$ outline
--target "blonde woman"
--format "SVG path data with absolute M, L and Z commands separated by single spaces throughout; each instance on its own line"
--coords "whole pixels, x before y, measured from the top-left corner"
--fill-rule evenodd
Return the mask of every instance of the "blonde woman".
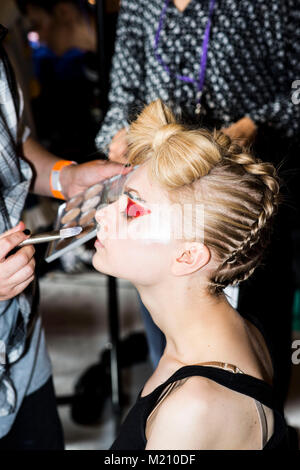
M 158 100 L 148 106 L 131 126 L 129 134 L 130 145 L 129 160 L 132 166 L 139 165 L 129 176 L 122 195 L 118 201 L 97 212 L 96 217 L 99 227 L 93 264 L 99 271 L 129 280 L 134 284 L 153 319 L 166 336 L 166 348 L 157 368 L 146 383 L 122 426 L 119 434 L 111 449 L 257 449 L 278 448 L 286 445 L 286 425 L 283 417 L 276 407 L 273 391 L 273 366 L 268 347 L 260 330 L 250 319 L 245 319 L 229 304 L 222 290 L 227 286 L 240 283 L 250 276 L 261 261 L 279 201 L 279 181 L 273 164 L 261 162 L 245 152 L 222 133 L 191 129 L 177 122 L 170 110 Z
M 275 379 L 277 393 L 283 407 L 287 393 L 290 374 L 290 365 L 292 310 L 295 287 L 292 268 L 293 256 L 292 226 L 299 228 L 300 214 L 300 199 L 298 177 L 291 178 L 291 168 L 295 176 L 299 174 L 300 106 L 295 105 L 291 97 L 292 85 L 300 74 L 300 38 L 299 17 L 300 2 L 296 0 L 215 0 L 196 1 L 186 0 L 122 0 L 118 22 L 115 49 L 110 78 L 109 108 L 96 139 L 96 147 L 114 161 L 127 162 L 127 144 L 126 121 L 131 122 L 141 104 L 147 104 L 159 98 L 177 108 L 189 122 L 201 122 L 205 127 L 222 129 L 230 137 L 253 142 L 255 154 L 265 161 L 270 161 L 276 165 L 284 158 L 286 162 L 286 188 L 289 204 L 283 207 L 277 220 L 282 219 L 269 255 L 265 259 L 265 264 L 248 280 L 240 285 L 238 296 L 238 308 L 241 314 L 250 313 L 254 306 L 263 326 L 267 328 L 274 351 Z M 153 323 L 145 306 L 141 302 L 141 316 L 144 323 L 152 364 L 156 366 L 165 347 L 165 337 Z M 199 104 L 201 113 L 195 114 Z

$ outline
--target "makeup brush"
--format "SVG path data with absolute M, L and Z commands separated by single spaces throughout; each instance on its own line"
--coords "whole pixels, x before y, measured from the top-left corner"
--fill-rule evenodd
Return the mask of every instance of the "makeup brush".
M 18 246 L 21 247 L 32 244 L 37 244 L 44 243 L 60 239 L 63 239 L 76 236 L 82 232 L 82 228 L 81 226 L 77 226 L 75 227 L 67 228 L 56 231 L 48 232 L 40 234 L 37 234 L 33 235 L 29 238 L 20 243 Z

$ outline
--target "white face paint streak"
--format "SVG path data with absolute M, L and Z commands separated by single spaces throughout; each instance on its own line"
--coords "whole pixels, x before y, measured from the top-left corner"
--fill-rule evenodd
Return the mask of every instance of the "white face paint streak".
M 173 239 L 182 240 L 189 236 L 195 237 L 199 241 L 204 241 L 204 206 L 201 204 L 193 205 L 188 203 L 183 206 L 179 204 L 166 204 L 152 203 L 142 207 L 146 210 L 150 210 L 152 213 L 131 218 L 126 216 L 126 210 L 128 199 L 127 195 L 122 195 L 117 203 L 115 216 L 107 214 L 104 210 L 98 221 L 98 232 L 101 231 L 101 239 L 138 240 L 144 244 L 149 245 L 154 243 L 161 244 L 168 244 Z M 119 214 L 118 218 L 116 214 Z
M 155 243 L 162 244 L 167 244 L 171 241 L 172 235 L 172 230 L 170 212 L 170 206 L 166 204 L 147 204 L 147 207 L 152 213 L 140 217 L 135 220 L 132 220 L 128 226 L 128 234 L 131 239 L 138 240 L 147 245 Z

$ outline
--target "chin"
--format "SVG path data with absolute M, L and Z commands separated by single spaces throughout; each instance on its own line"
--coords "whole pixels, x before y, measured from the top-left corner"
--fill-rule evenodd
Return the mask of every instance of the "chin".
M 94 268 L 98 271 L 102 273 L 107 274 L 103 269 L 101 265 L 101 261 L 98 261 L 97 258 L 97 253 L 93 256 L 92 260 L 92 264 Z
M 99 272 L 103 274 L 109 275 L 117 278 L 122 277 L 117 272 L 110 269 L 106 267 L 102 260 L 97 259 L 97 253 L 93 256 L 92 261 L 93 267 Z

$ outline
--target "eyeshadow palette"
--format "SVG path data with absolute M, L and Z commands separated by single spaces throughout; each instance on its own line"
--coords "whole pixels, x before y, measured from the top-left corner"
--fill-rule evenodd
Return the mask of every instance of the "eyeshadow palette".
M 78 194 L 63 204 L 59 207 L 55 224 L 54 230 L 59 230 L 65 228 L 69 228 L 77 226 L 81 226 L 83 229 L 81 233 L 75 237 L 53 241 L 49 243 L 47 250 L 45 259 L 48 263 L 58 258 L 65 253 L 86 242 L 96 237 L 97 228 L 96 227 L 95 214 L 97 210 L 107 205 L 116 201 L 122 193 L 125 181 L 131 173 L 124 175 L 120 174 L 108 179 L 102 181 L 92 186 L 82 193 Z

